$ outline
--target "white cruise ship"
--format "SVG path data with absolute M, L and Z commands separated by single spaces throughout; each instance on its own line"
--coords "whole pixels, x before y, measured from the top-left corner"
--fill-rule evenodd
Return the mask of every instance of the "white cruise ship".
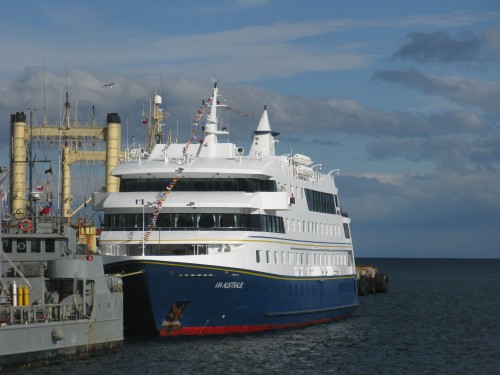
M 277 155 L 275 151 L 277 133 L 272 130 L 265 108 L 256 129 L 248 153 L 242 147 L 222 140 L 229 132 L 218 124 L 218 113 L 227 106 L 219 98 L 215 82 L 210 98 L 203 102 L 194 122 L 192 139 L 185 143 L 161 143 L 161 137 L 150 136 L 152 151 L 142 150 L 128 153 L 111 173 L 120 179 L 119 192 L 94 194 L 94 208 L 105 212 L 99 247 L 104 257 L 106 273 L 124 273 L 125 334 L 157 334 L 162 336 L 242 333 L 303 326 L 330 321 L 350 316 L 359 305 L 356 287 L 356 272 L 349 217 L 341 210 L 334 178 L 335 171 L 322 173 L 308 156 L 297 154 Z M 155 95 L 151 120 L 157 122 L 163 117 L 160 109 L 161 97 Z

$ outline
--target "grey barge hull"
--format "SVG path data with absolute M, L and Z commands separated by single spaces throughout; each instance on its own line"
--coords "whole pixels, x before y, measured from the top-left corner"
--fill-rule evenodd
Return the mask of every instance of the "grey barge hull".
M 120 349 L 123 341 L 115 341 L 97 340 L 93 335 L 98 329 L 98 325 L 82 321 L 59 324 L 48 324 L 44 326 L 36 325 L 26 325 L 26 327 L 10 327 L 2 332 L 0 342 L 9 348 L 0 359 L 0 370 L 19 368 L 27 368 L 35 366 L 47 365 L 73 359 L 82 359 Z M 61 334 L 65 337 L 61 340 L 52 338 L 56 334 Z M 4 344 L 5 340 L 10 344 Z
M 121 348 L 123 341 L 123 296 L 121 280 L 104 274 L 101 256 L 97 255 L 89 259 L 83 256 L 69 256 L 49 261 L 47 265 L 48 277 L 38 277 L 26 279 L 15 277 L 5 277 L 1 279 L 3 301 L 0 305 L 0 369 L 25 367 L 48 364 L 69 359 L 83 358 Z M 45 303 L 37 302 L 15 306 L 13 298 L 5 295 L 13 285 L 18 285 L 28 281 L 34 295 L 45 295 Z M 67 295 L 58 292 L 65 289 Z

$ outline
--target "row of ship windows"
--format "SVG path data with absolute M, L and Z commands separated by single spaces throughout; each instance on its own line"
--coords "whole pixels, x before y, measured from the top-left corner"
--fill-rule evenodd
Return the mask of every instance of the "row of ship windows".
M 120 179 L 120 192 L 155 191 L 163 191 L 166 189 L 174 191 L 187 191 L 191 192 L 198 191 L 233 191 L 256 192 L 277 192 L 276 181 L 272 180 L 264 180 L 248 178 L 180 178 L 175 182 L 171 180 L 160 178 L 144 178 L 139 179 Z
M 151 213 L 141 214 L 106 214 L 104 217 L 104 225 L 106 230 L 133 230 L 142 229 L 144 225 L 147 227 L 151 224 L 155 228 L 160 228 L 163 230 L 195 230 L 199 229 L 206 230 L 244 230 L 259 231 L 279 233 L 285 233 L 285 229 L 282 217 L 270 215 L 263 215 L 212 213 L 160 213 L 156 219 L 156 221 Z
M 303 266 L 345 266 L 349 265 L 347 253 L 341 254 L 299 253 L 272 251 L 268 250 L 256 250 L 256 263 L 268 263 Z
M 17 253 L 21 254 L 28 253 L 54 253 L 56 248 L 56 239 L 46 239 L 42 240 L 38 239 L 11 239 L 3 238 L 2 241 L 2 248 L 5 253 Z M 66 241 L 60 241 L 60 246 L 66 246 Z
M 287 232 L 293 231 L 300 232 L 336 236 L 340 237 L 342 233 L 341 232 L 341 226 L 336 224 L 331 224 L 312 222 L 298 220 L 286 218 L 286 226 Z M 350 232 L 348 223 L 343 223 L 343 230 L 345 238 L 350 239 Z
M 282 191 L 286 191 L 295 197 L 291 200 L 291 203 L 295 203 L 294 199 L 296 198 L 301 199 L 305 199 L 309 210 L 314 212 L 318 212 L 332 214 L 341 214 L 341 208 L 339 204 L 338 196 L 330 193 L 321 192 L 314 190 L 283 184 L 285 185 L 280 185 L 279 189 Z
M 104 217 L 104 227 L 108 230 L 120 230 L 137 228 L 140 229 L 144 226 L 149 226 L 149 224 L 153 224 L 154 228 L 171 229 L 213 229 L 220 230 L 224 228 L 231 228 L 234 230 L 246 230 L 285 233 L 285 228 L 282 217 L 270 215 L 230 214 L 208 213 L 202 213 L 198 214 L 192 213 L 170 214 L 166 213 L 162 213 L 153 221 L 153 214 L 106 214 Z M 291 232 L 321 234 L 341 237 L 341 226 L 336 224 L 329 224 L 297 220 L 286 218 L 286 231 Z M 348 224 L 344 222 L 343 229 L 345 238 L 350 238 L 350 232 Z

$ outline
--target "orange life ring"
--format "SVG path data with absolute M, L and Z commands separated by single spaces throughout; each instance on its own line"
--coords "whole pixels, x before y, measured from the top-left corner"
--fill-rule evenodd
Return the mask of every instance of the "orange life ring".
M 24 232 L 27 232 L 32 229 L 33 225 L 31 221 L 29 219 L 25 219 L 21 221 L 19 225 L 20 229 Z

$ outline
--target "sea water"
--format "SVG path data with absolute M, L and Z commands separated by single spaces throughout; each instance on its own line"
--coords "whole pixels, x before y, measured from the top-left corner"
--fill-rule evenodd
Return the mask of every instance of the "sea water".
M 361 306 L 352 318 L 337 322 L 298 329 L 247 335 L 208 337 L 167 338 L 151 337 L 127 337 L 121 350 L 111 354 L 22 371 L 28 374 L 176 374 L 432 374 L 500 374 L 500 260 L 416 259 L 358 259 L 357 264 L 372 264 L 389 275 L 389 293 L 360 297 Z

